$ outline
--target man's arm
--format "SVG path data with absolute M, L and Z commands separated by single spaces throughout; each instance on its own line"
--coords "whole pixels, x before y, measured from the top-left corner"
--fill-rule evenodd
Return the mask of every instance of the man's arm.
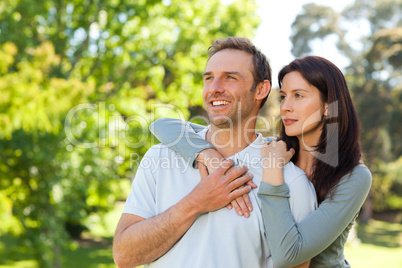
M 163 213 L 149 219 L 145 219 L 136 215 L 126 213 L 122 214 L 115 233 L 113 248 L 114 259 L 118 267 L 133 267 L 154 261 L 168 251 L 181 237 L 190 227 L 198 216 L 199 212 L 194 208 L 190 206 L 192 205 L 184 199 Z
M 249 186 L 239 189 L 239 186 L 243 185 L 248 181 L 252 179 L 252 175 L 248 173 L 246 175 L 247 167 L 241 167 L 231 168 L 234 162 L 230 160 L 225 160 L 221 168 L 209 175 L 205 165 L 199 164 L 200 173 L 202 179 L 192 192 L 186 196 L 176 204 L 164 212 L 148 219 L 145 219 L 136 215 L 127 214 L 123 214 L 120 220 L 115 233 L 113 249 L 114 260 L 119 267 L 132 267 L 151 262 L 157 259 L 167 252 L 185 233 L 191 226 L 198 216 L 203 213 L 216 210 L 225 206 L 234 199 L 249 192 L 251 188 Z

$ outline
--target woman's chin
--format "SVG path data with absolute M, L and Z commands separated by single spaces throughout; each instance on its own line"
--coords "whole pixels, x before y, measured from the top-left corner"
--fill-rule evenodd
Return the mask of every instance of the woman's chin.
M 301 135 L 302 134 L 294 131 L 286 130 L 285 128 L 285 132 L 287 136 L 292 137 Z

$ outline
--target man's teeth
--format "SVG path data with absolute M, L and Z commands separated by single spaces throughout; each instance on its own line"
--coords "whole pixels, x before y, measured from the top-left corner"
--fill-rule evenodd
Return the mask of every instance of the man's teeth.
M 217 106 L 224 105 L 228 104 L 230 102 L 224 101 L 213 101 L 212 104 L 213 102 L 213 106 Z

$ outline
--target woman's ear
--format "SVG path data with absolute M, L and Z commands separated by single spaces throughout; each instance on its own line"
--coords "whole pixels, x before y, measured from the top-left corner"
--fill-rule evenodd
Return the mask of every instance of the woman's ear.
M 327 116 L 328 112 L 328 104 L 326 101 L 324 104 L 324 116 Z

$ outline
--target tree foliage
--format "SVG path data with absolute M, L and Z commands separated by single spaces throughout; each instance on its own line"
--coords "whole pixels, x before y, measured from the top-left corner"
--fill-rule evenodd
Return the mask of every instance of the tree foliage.
M 12 232 L 26 237 L 27 245 L 34 250 L 40 267 L 60 267 L 60 249 L 64 246 L 74 247 L 70 237 L 85 228 L 85 219 L 95 213 L 102 213 L 113 207 L 116 199 L 125 197 L 131 177 L 139 160 L 152 143 L 147 124 L 161 116 L 187 117 L 202 104 L 202 74 L 206 59 L 206 50 L 214 39 L 234 35 L 252 37 L 259 22 L 254 1 L 240 0 L 227 5 L 218 1 L 100 0 L 46 0 L 42 1 L 6 0 L 0 3 L 0 138 L 0 218 L 5 224 L 0 225 L 0 232 Z

